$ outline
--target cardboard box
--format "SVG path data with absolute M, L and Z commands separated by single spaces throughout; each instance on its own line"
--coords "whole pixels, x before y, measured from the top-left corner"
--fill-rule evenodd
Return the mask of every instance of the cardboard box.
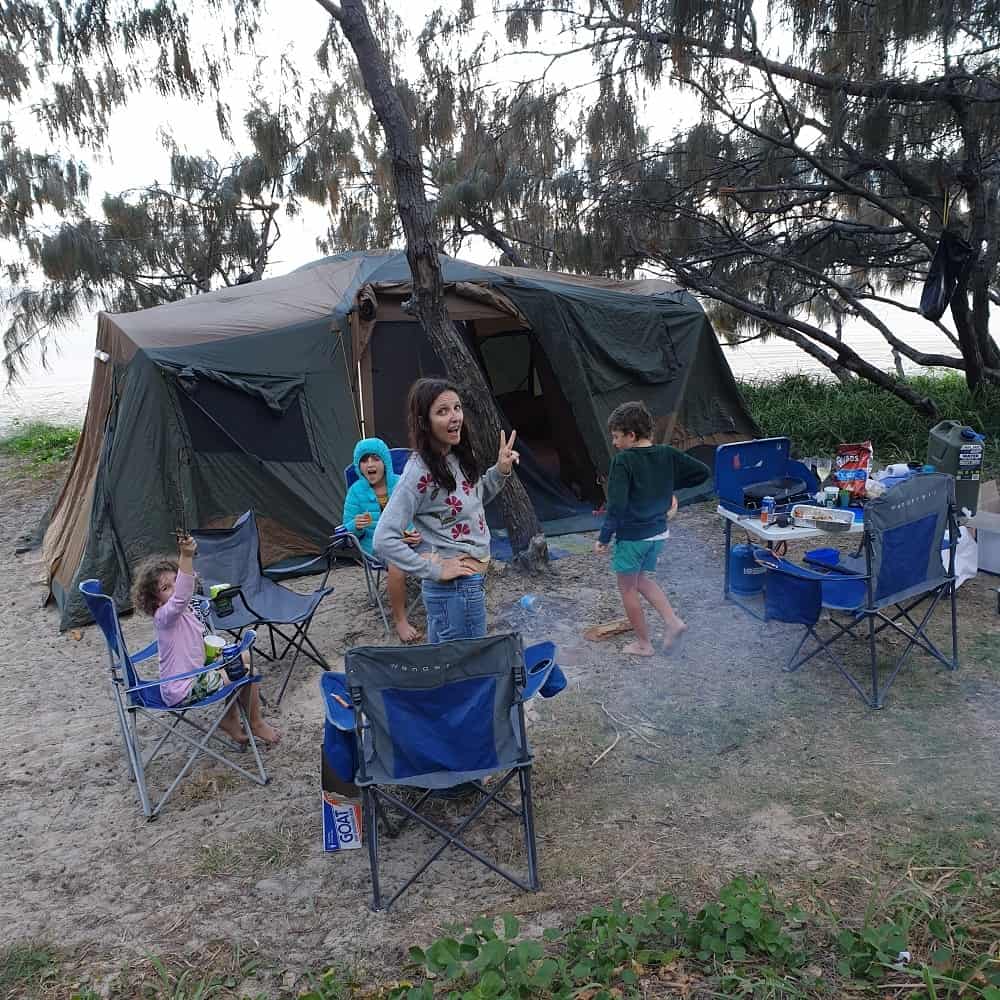
M 355 799 L 350 799 L 333 792 L 323 791 L 322 796 L 323 833 L 324 851 L 330 852 L 359 849 L 363 846 L 362 815 L 361 804 Z
M 981 488 L 977 514 L 964 522 L 965 526 L 975 530 L 978 546 L 978 564 L 979 570 L 1000 575 L 1000 491 L 996 480 L 985 482 Z

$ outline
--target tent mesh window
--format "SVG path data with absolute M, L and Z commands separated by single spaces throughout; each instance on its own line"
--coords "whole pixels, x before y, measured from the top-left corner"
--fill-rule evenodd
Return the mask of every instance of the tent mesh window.
M 261 460 L 287 463 L 314 461 L 302 409 L 300 393 L 283 412 L 276 412 L 262 400 L 243 392 L 206 380 L 200 380 L 193 396 L 182 390 L 176 393 L 188 429 L 193 450 L 197 453 L 244 453 Z
M 548 416 L 534 364 L 532 340 L 528 331 L 517 331 L 492 336 L 479 342 L 483 366 L 498 404 L 513 426 L 528 430 L 535 437 L 548 436 Z

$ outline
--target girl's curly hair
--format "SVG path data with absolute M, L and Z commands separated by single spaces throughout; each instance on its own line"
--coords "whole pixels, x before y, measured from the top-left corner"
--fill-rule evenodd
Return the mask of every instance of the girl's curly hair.
M 160 578 L 163 573 L 170 572 L 176 574 L 179 568 L 178 558 L 167 555 L 153 555 L 143 560 L 135 570 L 131 595 L 134 608 L 152 617 L 160 606 L 159 591 Z

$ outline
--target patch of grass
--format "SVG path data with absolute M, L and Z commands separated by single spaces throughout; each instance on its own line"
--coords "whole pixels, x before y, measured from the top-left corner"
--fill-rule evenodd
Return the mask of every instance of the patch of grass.
M 960 828 L 934 829 L 905 841 L 892 840 L 884 845 L 885 856 L 888 863 L 910 870 L 928 870 L 948 868 L 962 868 L 979 861 L 993 826 L 994 818 L 986 812 L 970 817 L 970 824 Z
M 884 464 L 900 461 L 924 461 L 929 431 L 935 422 L 921 416 L 902 400 L 860 379 L 846 387 L 839 382 L 806 375 L 789 375 L 773 381 L 743 380 L 739 386 L 750 410 L 765 436 L 789 436 L 798 455 L 831 454 L 839 443 L 873 440 L 877 460 Z M 907 382 L 935 401 L 941 418 L 961 421 L 986 436 L 985 461 L 989 475 L 1000 472 L 1000 387 L 986 387 L 980 397 L 972 397 L 960 375 L 916 375 Z
M 352 987 L 356 985 L 351 977 L 342 969 L 335 967 L 326 970 L 321 976 L 307 975 L 309 986 L 305 991 L 299 993 L 298 1000 L 344 1000 L 353 995 L 354 991 Z
M 982 633 L 974 638 L 966 648 L 964 655 L 984 666 L 994 667 L 1000 663 L 1000 634 Z
M 961 997 L 994 1000 L 1000 999 L 1000 962 L 995 954 L 997 922 L 1000 916 L 997 900 L 1000 872 L 962 867 L 933 865 L 909 869 L 904 880 L 886 894 L 871 898 L 860 926 L 851 926 L 841 918 L 836 918 L 836 944 L 840 954 L 837 969 L 844 978 L 876 985 L 891 977 L 895 990 L 908 987 L 903 995 L 920 1000 L 941 1000 Z
M 208 801 L 215 800 L 221 802 L 226 793 L 239 786 L 241 782 L 240 777 L 231 770 L 205 770 L 188 778 L 177 794 L 177 802 L 189 806 Z
M 29 990 L 34 990 L 58 974 L 59 957 L 55 949 L 43 944 L 27 943 L 13 944 L 0 953 L 0 997 L 27 996 Z
M 146 959 L 126 965 L 97 991 L 92 983 L 80 983 L 70 993 L 60 992 L 58 996 L 68 996 L 73 1000 L 95 1000 L 106 997 L 110 1000 L 211 1000 L 266 1000 L 278 994 L 271 992 L 247 993 L 243 986 L 247 979 L 261 974 L 261 966 L 255 955 L 236 946 L 221 960 L 218 952 L 209 960 L 167 958 L 151 955 Z
M 284 827 L 271 831 L 258 831 L 245 840 L 203 844 L 193 867 L 197 874 L 208 876 L 231 876 L 262 877 L 269 872 L 289 869 L 299 864 L 306 856 L 308 839 L 299 828 Z
M 238 873 L 243 863 L 243 856 L 235 843 L 225 842 L 221 844 L 202 845 L 201 851 L 195 864 L 195 870 L 199 875 L 212 876 L 234 875 Z
M 298 829 L 281 828 L 260 834 L 256 839 L 251 852 L 252 861 L 260 868 L 278 870 L 293 867 L 303 860 L 307 851 L 306 845 L 310 840 Z
M 64 461 L 71 456 L 81 433 L 80 428 L 52 425 L 42 422 L 33 422 L 21 425 L 15 424 L 14 433 L 0 441 L 0 452 L 15 455 L 25 459 L 36 469 L 51 464 Z

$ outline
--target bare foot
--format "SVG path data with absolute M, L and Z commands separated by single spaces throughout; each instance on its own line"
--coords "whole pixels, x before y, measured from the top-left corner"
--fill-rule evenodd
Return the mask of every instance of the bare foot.
M 281 733 L 267 722 L 262 720 L 255 725 L 250 725 L 255 739 L 256 739 L 273 746 L 278 744 L 281 740 Z
M 630 642 L 623 647 L 623 654 L 646 657 L 653 656 L 655 652 L 654 648 L 648 640 L 644 641 L 637 639 Z
M 238 721 L 224 721 L 219 724 L 219 730 L 223 732 L 233 741 L 241 746 L 245 746 L 249 743 L 249 739 Z
M 407 619 L 403 618 L 395 623 L 395 628 L 398 636 L 403 643 L 410 643 L 416 640 L 420 635 L 419 631 L 409 623 Z
M 664 652 L 668 651 L 682 634 L 687 631 L 688 627 L 686 623 L 678 619 L 678 624 L 672 628 L 666 628 L 662 642 L 662 648 Z

